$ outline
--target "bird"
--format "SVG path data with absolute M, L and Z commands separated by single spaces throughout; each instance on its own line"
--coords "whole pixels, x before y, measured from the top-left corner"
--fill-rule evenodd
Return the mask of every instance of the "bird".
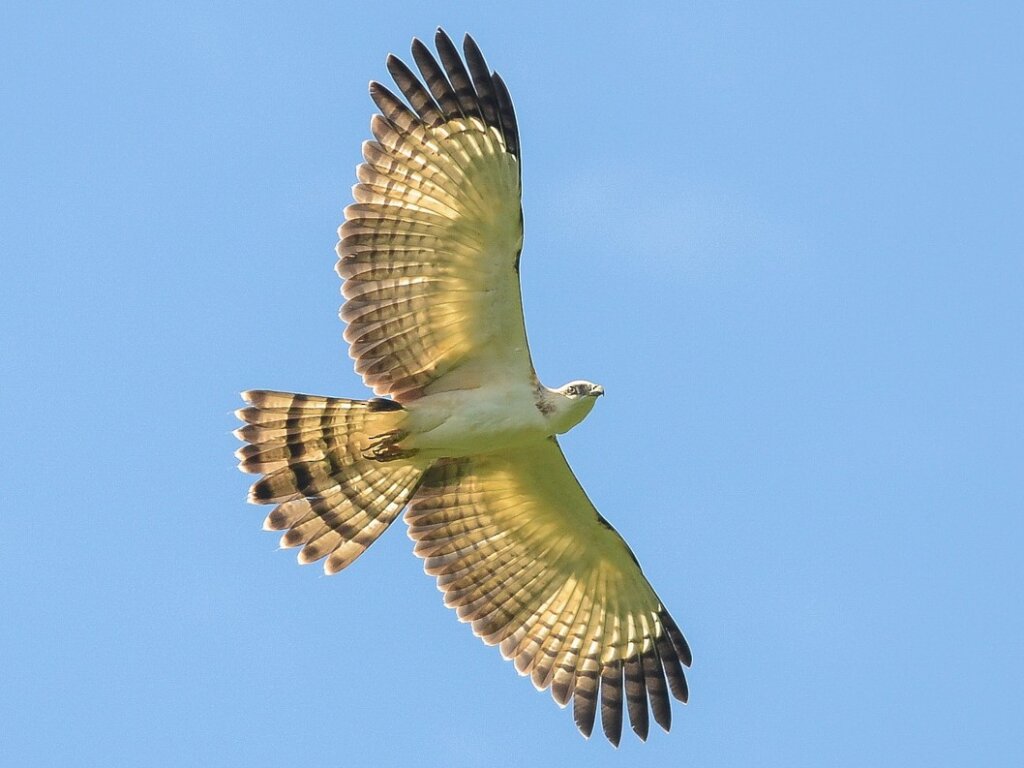
M 575 726 L 589 739 L 600 709 L 603 734 L 618 747 L 625 713 L 640 740 L 648 738 L 649 714 L 667 732 L 672 724 L 670 696 L 686 704 L 692 654 L 683 634 L 644 575 L 633 551 L 591 502 L 568 464 L 557 439 L 588 416 L 604 388 L 582 379 L 549 389 L 537 377 L 528 348 L 519 280 L 523 232 L 520 138 L 509 90 L 467 33 L 461 57 L 452 39 L 438 27 L 434 53 L 419 39 L 412 40 L 412 56 L 420 75 L 392 53 L 385 63 L 401 97 L 377 81 L 368 88 L 376 107 L 352 196 L 339 231 L 337 271 L 342 280 L 344 334 L 355 369 L 374 395 L 364 400 L 263 390 L 243 391 L 236 436 L 247 444 L 236 451 L 241 471 L 262 475 L 249 489 L 248 502 L 273 506 L 263 528 L 282 532 L 281 547 L 297 547 L 300 564 L 322 561 L 327 575 L 348 567 L 403 513 L 414 549 L 457 617 L 563 707 L 571 702 Z

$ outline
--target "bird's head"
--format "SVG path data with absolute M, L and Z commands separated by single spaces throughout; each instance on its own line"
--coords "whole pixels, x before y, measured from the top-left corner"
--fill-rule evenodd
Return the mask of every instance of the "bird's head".
M 603 386 L 582 380 L 576 380 L 568 383 L 552 391 L 555 396 L 551 401 L 554 408 L 551 418 L 555 425 L 557 433 L 561 434 L 567 431 L 580 422 L 590 413 L 598 397 L 604 394 Z
M 593 407 L 593 402 L 599 396 L 604 395 L 604 388 L 600 385 L 584 380 L 576 380 L 566 384 L 556 390 L 559 393 L 570 400 L 585 400 L 591 397 L 590 406 Z

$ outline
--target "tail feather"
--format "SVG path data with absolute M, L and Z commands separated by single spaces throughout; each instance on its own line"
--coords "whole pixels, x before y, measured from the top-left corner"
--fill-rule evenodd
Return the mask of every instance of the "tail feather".
M 249 444 L 236 451 L 241 471 L 265 475 L 249 489 L 250 503 L 277 505 L 264 522 L 264 529 L 282 531 L 281 547 L 302 547 L 297 559 L 304 564 L 326 558 L 325 571 L 332 574 L 352 563 L 394 521 L 418 486 L 427 464 L 412 454 L 389 454 L 387 461 L 378 461 L 380 436 L 399 434 L 407 413 L 397 402 L 378 400 L 363 401 L 266 391 L 250 391 L 242 394 L 249 406 L 235 412 L 245 424 L 234 433 Z

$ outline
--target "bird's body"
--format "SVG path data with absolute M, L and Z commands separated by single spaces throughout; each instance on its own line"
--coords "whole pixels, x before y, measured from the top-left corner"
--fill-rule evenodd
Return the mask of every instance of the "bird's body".
M 367 142 L 338 248 L 345 301 L 341 313 L 356 369 L 378 397 L 354 400 L 259 390 L 243 393 L 240 468 L 265 476 L 250 489 L 250 502 L 276 505 L 264 527 L 283 532 L 282 547 L 299 547 L 302 564 L 323 559 L 328 574 L 348 567 L 403 511 L 418 554 L 461 619 L 563 705 L 572 700 L 577 727 L 589 736 L 600 705 L 604 732 L 617 745 L 625 703 L 634 732 L 646 739 L 649 707 L 666 731 L 671 723 L 669 693 L 684 703 L 689 695 L 682 667 L 690 665 L 690 650 L 624 541 L 592 505 L 566 462 L 555 437 L 584 420 L 604 388 L 576 380 L 554 390 L 540 385 L 529 354 L 518 281 L 522 230 L 518 129 L 508 92 L 467 35 L 464 60 L 440 29 L 436 38 L 441 63 L 417 40 L 412 50 L 423 81 L 398 59 L 389 56 L 388 67 L 408 104 L 375 82 L 369 92 L 382 112 L 370 122 L 376 141 Z
M 477 388 L 442 392 L 425 396 L 408 405 L 407 429 L 410 435 L 400 442 L 401 447 L 421 452 L 432 458 L 468 456 L 513 448 L 567 431 L 565 416 L 573 417 L 581 408 L 571 409 L 575 403 L 550 390 L 530 387 L 517 380 L 505 380 Z M 556 398 L 565 400 L 558 409 L 552 404 Z M 549 413 L 544 412 L 537 402 L 542 402 Z M 581 412 L 575 424 L 586 415 Z

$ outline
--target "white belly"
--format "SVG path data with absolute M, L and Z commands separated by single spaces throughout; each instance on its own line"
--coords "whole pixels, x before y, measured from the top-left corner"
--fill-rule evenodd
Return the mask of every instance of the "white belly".
M 543 438 L 553 433 L 550 426 L 537 407 L 533 390 L 527 386 L 500 386 L 438 393 L 426 396 L 408 405 L 409 417 L 406 426 L 410 436 L 400 442 L 403 448 L 416 449 L 427 456 L 452 457 L 484 453 Z

